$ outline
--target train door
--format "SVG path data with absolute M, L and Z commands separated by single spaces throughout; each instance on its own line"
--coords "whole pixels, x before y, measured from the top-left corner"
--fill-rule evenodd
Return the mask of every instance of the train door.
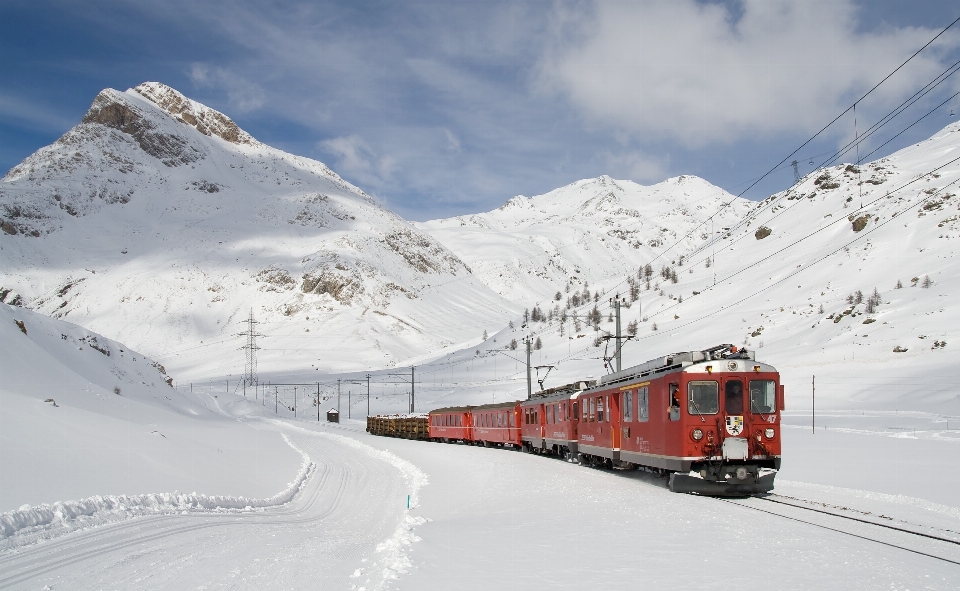
M 612 438 L 611 441 L 613 451 L 621 449 L 621 400 L 622 392 L 616 392 L 609 395 L 609 408 L 608 413 Z
M 724 436 L 741 436 L 745 429 L 744 420 L 744 386 L 742 378 L 738 377 L 729 377 L 724 380 L 723 389 L 723 401 L 724 405 L 723 410 L 725 432 Z
M 668 421 L 668 413 L 670 412 L 669 393 L 664 380 L 658 380 L 650 383 L 649 388 L 649 422 L 648 427 L 649 453 L 660 454 L 664 453 L 665 426 Z

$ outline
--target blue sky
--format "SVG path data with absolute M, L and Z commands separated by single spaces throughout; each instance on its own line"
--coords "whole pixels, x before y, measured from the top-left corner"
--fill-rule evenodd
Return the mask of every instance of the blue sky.
M 86 1 L 82 3 L 7 0 L 0 7 L 0 169 L 8 169 L 76 124 L 101 88 L 125 89 L 145 81 L 161 81 L 229 115 L 258 139 L 291 152 L 319 159 L 408 219 L 422 220 L 494 209 L 515 194 L 537 195 L 579 179 L 603 174 L 648 184 L 681 174 L 695 174 L 737 194 L 958 16 L 960 8 L 941 0 L 816 1 L 498 2 L 493 1 L 393 2 Z M 960 24 L 857 107 L 857 131 L 865 128 L 960 58 Z M 960 88 L 960 75 L 952 77 L 874 136 L 874 148 Z M 850 115 L 799 155 L 801 173 L 855 134 Z M 960 101 L 955 99 L 873 157 L 927 137 L 951 121 L 950 108 L 960 114 Z M 793 183 L 793 170 L 785 166 L 745 196 L 758 200 Z

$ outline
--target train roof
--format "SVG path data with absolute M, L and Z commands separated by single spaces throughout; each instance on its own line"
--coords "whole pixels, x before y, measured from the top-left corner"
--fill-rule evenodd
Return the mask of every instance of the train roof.
M 705 350 L 674 353 L 666 356 L 656 358 L 646 362 L 602 377 L 599 382 L 599 387 L 638 381 L 638 379 L 654 377 L 658 375 L 678 371 L 682 371 L 687 368 L 696 369 L 691 366 L 717 361 L 727 361 L 728 363 L 716 364 L 716 371 L 744 371 L 747 367 L 741 367 L 737 360 L 755 360 L 755 351 L 738 348 L 731 344 L 722 344 Z M 760 366 L 762 371 L 776 371 L 771 365 L 754 362 L 754 366 Z
M 507 409 L 515 407 L 520 401 L 511 401 L 509 402 L 496 403 L 473 406 L 471 405 L 455 407 L 448 407 L 436 409 L 429 411 L 429 414 L 456 413 L 479 411 L 488 410 Z

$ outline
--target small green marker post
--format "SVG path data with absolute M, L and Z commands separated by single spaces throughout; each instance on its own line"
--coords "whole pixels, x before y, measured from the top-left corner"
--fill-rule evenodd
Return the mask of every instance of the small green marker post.
M 407 495 L 407 508 L 409 511 L 410 507 L 410 495 Z

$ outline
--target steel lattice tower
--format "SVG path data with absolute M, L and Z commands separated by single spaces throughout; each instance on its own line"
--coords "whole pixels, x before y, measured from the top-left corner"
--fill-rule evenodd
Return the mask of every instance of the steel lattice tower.
M 265 336 L 255 331 L 255 325 L 260 323 L 254 319 L 253 313 L 251 308 L 248 319 L 240 324 L 247 324 L 247 330 L 236 335 L 246 337 L 246 343 L 240 349 L 246 351 L 246 359 L 244 377 L 244 384 L 248 386 L 256 386 L 258 383 L 257 366 L 257 351 L 261 349 L 256 343 L 256 338 Z

